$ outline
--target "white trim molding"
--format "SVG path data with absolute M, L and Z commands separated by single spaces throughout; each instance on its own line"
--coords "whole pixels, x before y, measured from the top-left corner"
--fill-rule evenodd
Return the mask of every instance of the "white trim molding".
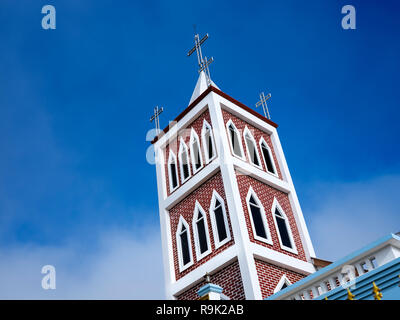
M 247 208 L 253 232 L 253 235 L 255 239 L 271 245 L 273 244 L 271 235 L 266 215 L 265 209 L 257 195 L 251 186 L 250 186 L 249 190 L 247 194 L 246 199 Z M 253 218 L 253 216 L 250 205 L 250 198 L 252 197 L 255 199 L 256 203 L 255 205 L 259 207 L 262 221 L 265 233 L 267 238 L 263 238 L 263 237 L 257 235 L 255 225 Z
M 288 278 L 287 278 L 286 274 L 284 274 L 279 281 L 277 285 L 274 290 L 274 293 L 276 293 L 280 291 L 281 289 L 282 291 L 282 287 L 286 284 L 286 286 L 290 286 L 292 284 Z
M 281 248 L 286 251 L 296 254 L 298 254 L 290 225 L 288 218 L 284 211 L 275 197 L 274 198 L 272 206 L 271 211 L 275 225 L 275 228 L 277 233 L 280 245 Z M 281 235 L 277 220 L 276 214 L 276 210 L 280 213 L 280 217 L 284 220 L 286 228 L 292 247 L 285 246 L 282 241 Z
M 196 260 L 199 261 L 211 253 L 212 251 L 211 243 L 210 239 L 207 219 L 207 215 L 203 208 L 201 207 L 200 203 L 196 200 L 195 208 L 194 210 L 192 223 L 193 231 L 193 235 L 195 244 L 196 254 Z M 201 248 L 198 229 L 198 225 L 197 224 L 201 219 L 203 220 L 207 245 L 207 250 L 203 253 L 201 252 Z M 203 217 L 199 219 L 199 214 Z
M 231 236 L 230 232 L 225 205 L 225 203 L 222 197 L 214 190 L 213 191 L 212 198 L 211 200 L 209 212 L 210 214 L 214 240 L 215 249 L 217 249 L 226 243 L 231 240 Z M 219 203 L 220 203 L 222 211 L 226 234 L 226 238 L 221 241 L 220 242 L 219 236 L 216 218 L 215 215 L 215 207 L 217 199 Z

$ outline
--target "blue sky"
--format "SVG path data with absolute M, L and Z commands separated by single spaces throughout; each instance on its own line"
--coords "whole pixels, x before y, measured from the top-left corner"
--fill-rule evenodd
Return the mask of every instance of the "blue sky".
M 124 1 L 18 1 L 4 0 L 0 6 L 0 210 L 0 297 L 73 297 L 104 297 L 100 293 L 118 287 L 110 297 L 135 298 L 163 297 L 162 275 L 152 275 L 162 273 L 155 168 L 146 162 L 146 132 L 153 127 L 148 121 L 155 104 L 165 107 L 160 123 L 163 127 L 186 107 L 197 79 L 197 65 L 194 57 L 186 58 L 186 52 L 193 46 L 193 24 L 201 35 L 207 32 L 211 35 L 204 47 L 204 53 L 215 60 L 211 67 L 211 77 L 222 90 L 250 107 L 256 102 L 260 91 L 272 92 L 270 110 L 273 121 L 279 124 L 280 137 L 317 254 L 321 258 L 336 259 L 386 233 L 400 231 L 397 197 L 400 186 L 398 76 L 400 72 L 400 34 L 399 5 L 394 1 L 205 1 L 198 2 L 144 1 L 140 3 Z M 37 288 L 41 278 L 40 269 L 43 264 L 56 264 L 59 283 L 77 283 L 68 287 L 60 285 L 55 292 L 45 292 Z M 357 30 L 342 30 L 341 7 L 350 3 L 356 7 Z M 43 30 L 41 9 L 46 3 L 56 7 L 56 30 Z M 116 276 L 121 273 L 129 279 L 148 279 L 152 291 L 143 292 L 145 286 Z

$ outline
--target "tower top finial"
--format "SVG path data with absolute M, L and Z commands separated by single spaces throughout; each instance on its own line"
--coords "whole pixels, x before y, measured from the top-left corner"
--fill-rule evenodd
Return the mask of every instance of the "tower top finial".
M 197 54 L 197 56 L 199 68 L 198 72 L 200 73 L 205 70 L 205 74 L 207 78 L 207 85 L 209 86 L 211 83 L 210 73 L 209 68 L 209 66 L 214 60 L 212 56 L 211 59 L 207 60 L 207 56 L 203 58 L 201 47 L 201 46 L 208 38 L 209 37 L 208 33 L 200 40 L 199 34 L 195 34 L 195 44 L 193 48 L 187 53 L 187 56 L 191 56 L 195 51 Z

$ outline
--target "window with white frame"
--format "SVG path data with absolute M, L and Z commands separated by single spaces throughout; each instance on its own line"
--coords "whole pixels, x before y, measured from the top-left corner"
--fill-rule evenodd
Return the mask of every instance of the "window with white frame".
M 184 139 L 181 139 L 179 151 L 179 155 L 180 169 L 182 183 L 186 181 L 190 176 L 190 165 L 189 160 L 188 149 L 186 145 L 183 140 Z
M 193 216 L 193 224 L 192 222 L 193 227 L 197 260 L 200 260 L 211 252 L 211 246 L 209 236 L 207 218 L 206 214 L 200 204 L 196 201 L 195 209 Z
M 264 161 L 265 166 L 268 172 L 269 172 L 276 175 L 276 169 L 274 161 L 272 155 L 272 153 L 268 145 L 264 139 L 262 137 L 260 141 L 260 146 L 262 154 Z
M 236 127 L 232 121 L 233 120 L 229 120 L 227 124 L 227 129 L 230 142 L 233 154 L 237 156 L 238 157 L 243 158 L 243 149 L 241 141 L 241 137 L 239 132 Z
M 215 158 L 216 154 L 213 136 L 212 129 L 210 125 L 206 120 L 203 121 L 202 136 L 203 144 L 206 163 L 208 163 Z
M 176 237 L 178 252 L 178 258 L 180 270 L 181 271 L 187 268 L 193 264 L 191 244 L 189 227 L 185 219 L 181 216 L 179 221 L 177 230 Z
M 244 131 L 244 136 L 246 144 L 247 153 L 251 163 L 256 166 L 260 168 L 261 168 L 260 160 L 257 149 L 255 140 L 249 129 L 246 127 Z
M 283 249 L 290 252 L 298 254 L 295 247 L 293 237 L 288 218 L 276 199 L 275 197 L 272 208 L 272 212 L 281 247 Z
M 247 204 L 254 236 L 255 239 L 262 241 L 269 244 L 272 244 L 272 241 L 268 224 L 264 208 L 261 202 L 252 188 L 250 186 L 246 200 Z
M 274 290 L 274 293 L 276 293 L 282 290 L 291 285 L 291 283 L 287 277 L 286 275 L 283 275 L 277 285 Z
M 177 164 L 176 157 L 174 153 L 170 150 L 169 152 L 168 169 L 169 179 L 170 187 L 170 191 L 172 191 L 178 187 L 178 183 Z
M 229 230 L 227 217 L 224 202 L 221 196 L 214 190 L 213 192 L 213 196 L 211 201 L 210 212 L 211 219 L 214 238 L 215 247 L 217 248 L 228 242 L 231 238 L 230 232 Z
M 193 128 L 192 128 L 191 132 L 190 143 L 190 148 L 191 158 L 193 166 L 193 173 L 195 173 L 199 170 L 200 170 L 203 165 L 202 157 L 200 147 L 199 139 L 197 134 Z

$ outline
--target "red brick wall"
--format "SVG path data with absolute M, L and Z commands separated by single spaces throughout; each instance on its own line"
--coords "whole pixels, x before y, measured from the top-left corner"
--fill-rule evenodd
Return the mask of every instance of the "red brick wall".
M 244 210 L 247 227 L 251 241 L 261 245 L 288 255 L 305 261 L 306 259 L 303 247 L 298 229 L 295 220 L 289 199 L 287 194 L 263 183 L 249 176 L 236 172 L 243 209 Z M 271 234 L 273 244 L 271 245 L 255 239 L 247 206 L 246 197 L 250 187 L 251 186 L 261 202 L 264 208 Z M 274 198 L 276 198 L 278 202 L 284 211 L 288 219 L 298 254 L 295 254 L 281 249 L 277 232 L 271 210 Z
M 233 120 L 232 121 L 241 134 L 242 144 L 247 163 L 250 163 L 247 154 L 247 149 L 243 133 L 246 126 L 249 130 L 253 136 L 255 140 L 258 153 L 260 158 L 260 162 L 262 163 L 263 170 L 267 172 L 267 171 L 262 155 L 259 144 L 261 137 L 266 141 L 271 151 L 273 156 L 273 160 L 275 164 L 279 178 L 282 179 L 282 175 L 276 155 L 275 151 L 273 147 L 270 135 L 254 127 L 243 120 L 239 118 L 224 110 L 222 110 L 225 128 L 226 124 L 229 120 Z M 229 136 L 228 139 L 229 142 Z
M 305 277 L 305 275 L 300 274 L 272 264 L 256 259 L 255 258 L 255 262 L 263 299 L 273 294 L 274 294 L 274 290 L 278 284 L 284 274 L 285 274 L 289 281 L 293 284 L 298 281 Z
M 174 261 L 176 277 L 178 279 L 185 275 L 224 250 L 234 243 L 228 208 L 227 206 L 226 197 L 220 171 L 186 197 L 170 210 L 170 219 Z M 229 228 L 232 239 L 222 246 L 215 250 L 215 247 L 211 223 L 209 210 L 211 202 L 213 190 L 214 190 L 223 198 L 227 215 Z M 198 201 L 206 213 L 212 251 L 211 253 L 196 263 L 196 259 L 192 222 L 196 200 Z M 177 250 L 176 233 L 180 216 L 184 218 L 189 225 L 191 240 L 194 265 L 185 270 L 181 274 L 179 271 L 179 266 Z
M 236 261 L 222 269 L 215 274 L 210 276 L 211 283 L 219 285 L 223 288 L 223 294 L 227 296 L 232 300 L 245 300 L 245 295 L 240 272 L 239 263 Z M 203 281 L 181 294 L 176 298 L 179 300 L 195 300 L 200 299 L 196 292 L 206 283 Z
M 190 147 L 189 143 L 190 139 L 191 128 L 193 128 L 197 134 L 199 138 L 200 148 L 203 162 L 203 166 L 196 174 L 200 172 L 206 166 L 205 161 L 204 147 L 202 143 L 201 133 L 204 119 L 212 126 L 210 117 L 208 109 L 204 112 L 186 128 L 181 130 L 178 134 L 177 138 L 171 140 L 164 150 L 165 162 L 165 172 L 167 188 L 167 194 L 170 195 L 170 191 L 169 176 L 168 168 L 169 150 L 172 150 L 175 155 L 177 159 L 178 186 L 174 191 L 178 190 L 181 185 L 181 179 L 178 154 L 180 142 L 181 137 L 182 137 L 188 148 L 190 163 L 191 164 Z M 190 167 L 191 177 L 184 183 L 187 183 L 193 176 L 193 166 L 191 165 Z

